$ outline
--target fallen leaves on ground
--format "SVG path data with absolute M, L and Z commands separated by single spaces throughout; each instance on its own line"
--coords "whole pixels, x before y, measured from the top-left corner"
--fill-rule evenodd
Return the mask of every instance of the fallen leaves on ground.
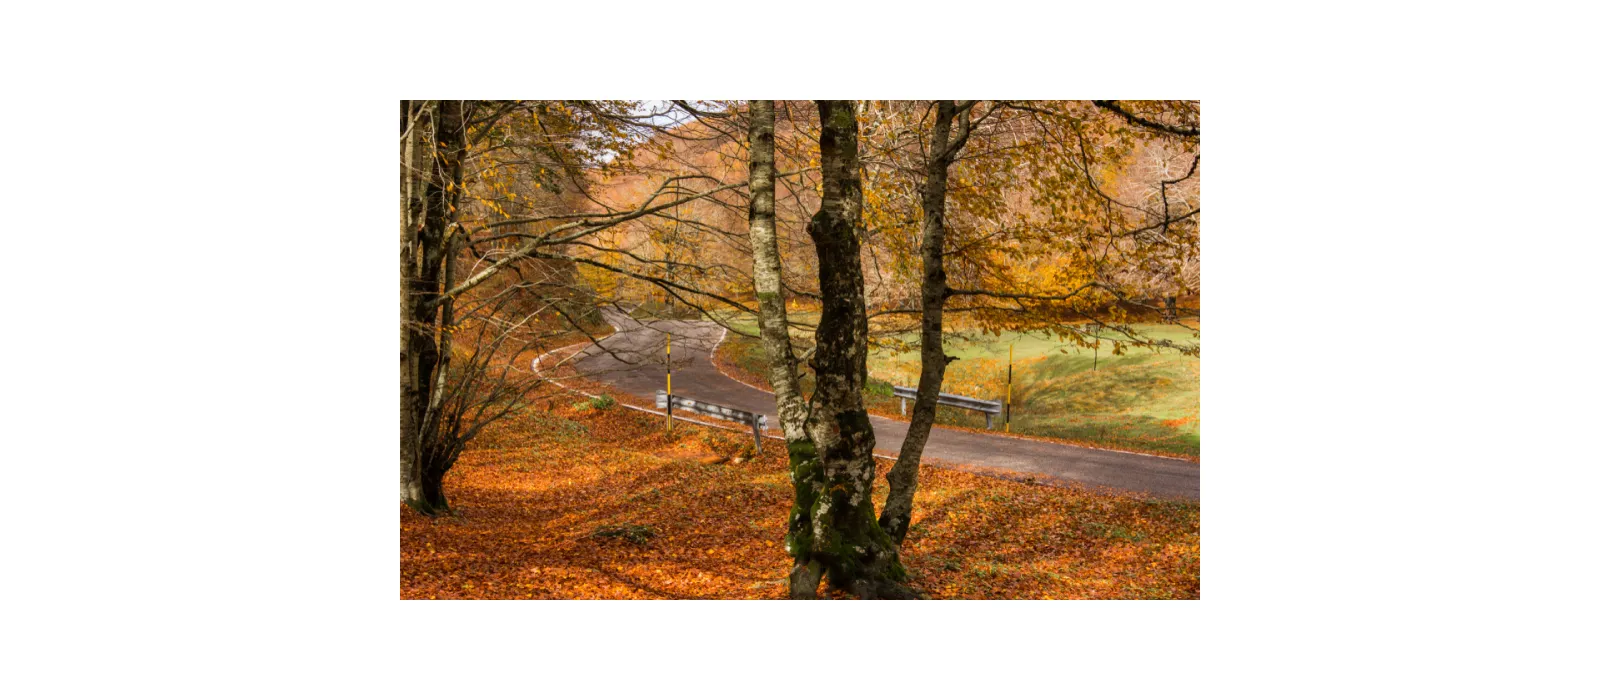
M 618 407 L 602 410 L 558 404 L 553 411 L 531 410 L 490 427 L 472 443 L 444 483 L 456 515 L 430 519 L 401 507 L 401 596 L 408 599 L 509 598 L 578 599 L 689 598 L 783 598 L 790 564 L 783 541 L 792 496 L 781 441 L 767 442 L 765 455 L 754 456 L 750 436 L 679 424 L 668 436 L 660 418 Z M 911 530 L 901 556 L 916 588 L 935 598 L 1199 598 L 1199 506 L 1193 503 L 1169 502 L 1026 482 L 1027 477 L 998 478 L 924 465 Z M 881 509 L 888 463 L 881 462 L 874 495 Z

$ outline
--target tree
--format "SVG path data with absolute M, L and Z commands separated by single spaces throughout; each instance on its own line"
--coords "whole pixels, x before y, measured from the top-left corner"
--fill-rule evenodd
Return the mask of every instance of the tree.
M 437 433 L 450 357 L 450 329 L 453 324 L 451 298 L 439 296 L 455 241 L 450 239 L 462 189 L 459 185 L 466 148 L 466 106 L 460 101 L 402 101 L 402 219 L 400 252 L 401 310 L 401 500 L 420 512 L 432 515 L 449 509 L 441 485 L 450 451 L 429 436 Z
M 862 384 L 841 369 L 848 338 L 869 336 L 870 328 L 843 334 L 846 302 L 859 290 L 865 319 L 916 315 L 920 329 L 919 399 L 900 456 L 889 475 L 890 493 L 876 523 L 896 548 L 904 540 L 911 518 L 921 453 L 933 424 L 946 367 L 944 317 L 948 299 L 966 300 L 954 310 L 993 330 L 1049 330 L 1069 342 L 1088 345 L 1100 342 L 1080 321 L 1087 319 L 1127 332 L 1125 344 L 1164 344 L 1138 336 L 1124 321 L 1154 274 L 1170 272 L 1174 259 L 1181 264 L 1198 210 L 1172 204 L 1167 189 L 1194 174 L 1143 181 L 1127 171 L 1147 146 L 1129 127 L 1149 128 L 1118 113 L 1103 119 L 1089 103 L 933 102 L 918 121 L 921 103 L 870 103 L 872 123 L 855 150 L 870 146 L 869 187 L 838 178 L 833 170 L 844 158 L 835 148 L 839 131 L 819 114 L 822 129 L 811 143 L 822 143 L 823 199 L 806 230 L 816 248 L 819 297 L 826 320 L 817 327 L 812 365 L 817 387 L 806 428 L 831 415 L 848 416 L 852 405 L 824 392 L 824 387 L 849 387 L 857 397 Z M 752 101 L 748 160 L 751 175 L 750 238 L 761 334 L 781 414 L 790 406 L 803 406 L 784 307 L 784 266 L 779 262 L 767 183 L 769 105 Z M 817 563 L 824 558 L 807 548 L 821 524 L 811 514 L 821 509 L 815 491 L 831 467 L 834 478 L 851 471 L 834 464 L 819 478 L 806 458 L 821 448 L 817 435 L 794 429 L 795 420 L 784 420 L 797 496 L 790 520 L 791 596 L 808 597 L 823 574 L 839 589 L 871 588 Z M 860 272 L 865 248 L 872 247 L 877 284 L 871 295 L 839 275 L 846 264 Z M 921 262 L 909 308 L 900 305 L 896 276 L 909 271 L 909 261 Z M 857 245 L 847 261 L 832 230 L 853 217 Z M 846 431 L 839 422 L 839 455 L 859 452 L 864 431 Z M 1186 114 L 1186 104 L 1167 110 L 1142 104 L 1121 109 L 1129 114 Z M 866 199 L 873 226 L 867 226 L 849 203 Z M 836 106 L 818 107 L 834 118 L 842 114 Z M 963 173 L 952 189 L 952 173 L 964 162 Z M 902 223 L 918 222 L 919 230 L 902 232 Z M 957 221 L 954 244 L 949 237 L 951 220 Z M 975 155 L 961 155 L 975 138 Z M 1129 196 L 1140 204 L 1130 206 L 1117 197 Z M 817 418 L 823 404 L 833 412 Z M 1158 129 L 1161 139 L 1178 135 Z M 897 332 L 890 323 L 878 332 Z
M 818 101 L 823 195 L 820 206 L 806 228 L 817 249 L 818 281 L 822 307 L 811 364 L 816 380 L 806 425 L 811 444 L 790 445 L 796 500 L 790 523 L 789 550 L 796 563 L 789 579 L 792 598 L 813 598 L 824 574 L 831 586 L 865 598 L 914 596 L 901 582 L 906 578 L 895 544 L 878 525 L 872 499 L 875 437 L 861 398 L 866 378 L 867 323 L 860 241 L 861 200 L 856 109 L 851 101 Z M 815 456 L 805 452 L 814 445 Z
M 815 451 L 805 431 L 806 411 L 796 371 L 796 361 L 791 343 L 783 283 L 783 271 L 777 242 L 775 204 L 775 105 L 771 100 L 751 100 L 749 106 L 749 228 L 753 284 L 758 303 L 759 325 L 762 339 L 770 365 L 770 380 L 778 407 L 779 421 L 790 449 L 792 479 L 798 464 Z M 797 515 L 791 521 L 791 529 L 795 528 Z
M 526 405 L 539 380 L 526 369 L 529 353 L 573 332 L 588 334 L 583 321 L 602 301 L 577 273 L 579 266 L 602 268 L 685 293 L 697 291 L 673 281 L 607 264 L 602 259 L 627 252 L 594 244 L 600 233 L 743 184 L 739 183 L 696 192 L 676 187 L 677 179 L 669 180 L 640 201 L 621 208 L 600 206 L 586 193 L 589 174 L 607 168 L 622 169 L 652 115 L 638 113 L 636 102 L 402 101 L 401 130 L 401 501 L 429 516 L 450 511 L 442 482 L 466 443 L 486 425 Z M 591 248 L 600 252 L 600 260 L 577 253 Z M 742 308 L 735 300 L 718 297 L 732 307 Z
M 950 167 L 972 132 L 971 111 L 974 101 L 939 100 L 936 104 L 936 115 L 920 190 L 922 222 L 921 261 L 921 364 L 916 398 L 906 436 L 897 459 L 888 476 L 889 493 L 878 523 L 897 545 L 903 542 L 909 527 L 921 456 L 933 423 L 948 361 L 943 344 L 943 316 L 945 301 L 950 295 L 944 264 L 945 228 L 945 204 Z
M 402 498 L 423 513 L 447 512 L 442 478 L 477 428 L 526 404 L 532 379 L 507 375 L 518 355 L 561 333 L 581 331 L 584 313 L 600 305 L 655 296 L 725 322 L 729 313 L 754 313 L 768 358 L 796 492 L 787 533 L 791 597 L 815 597 L 822 583 L 864 597 L 910 597 L 897 552 L 911 522 L 921 453 L 934 421 L 948 361 L 943 345 L 952 313 L 985 331 L 1044 329 L 1071 343 L 1098 344 L 1082 320 L 1130 331 L 1125 321 L 1198 252 L 1198 111 L 1190 103 L 1072 103 L 945 100 L 930 102 L 802 103 L 674 102 L 669 125 L 631 103 L 545 102 L 406 102 L 402 119 Z M 913 316 L 920 331 L 919 397 L 881 515 L 872 506 L 874 436 L 862 402 L 868 343 L 882 343 Z M 808 327 L 789 318 L 788 301 L 820 304 L 821 314 L 810 339 L 790 335 Z M 748 183 L 735 181 L 738 164 L 748 170 Z
M 911 518 L 921 455 L 933 423 L 946 369 L 953 357 L 945 355 L 943 319 L 947 299 L 957 295 L 1004 301 L 1000 304 L 969 308 L 996 329 L 1049 329 L 1080 345 L 1099 341 L 1072 323 L 1083 317 L 1122 320 L 1116 304 L 1136 303 L 1143 279 L 1127 279 L 1133 269 L 1170 277 L 1189 259 L 1191 236 L 1168 235 L 1199 212 L 1190 208 L 1175 216 L 1167 187 L 1189 180 L 1198 164 L 1198 154 L 1192 158 L 1188 174 L 1176 179 L 1155 178 L 1161 208 L 1128 206 L 1108 192 L 1095 173 L 1119 172 L 1130 150 L 1128 131 L 1095 120 L 1092 113 L 1052 104 L 992 102 L 979 119 L 970 118 L 976 102 L 942 101 L 933 104 L 934 119 L 917 188 L 921 199 L 920 263 L 920 366 L 917 397 L 901 452 L 888 477 L 890 489 L 879 523 L 898 545 L 904 540 Z M 985 214 L 968 218 L 966 238 L 981 240 L 990 252 L 1026 251 L 1047 269 L 1053 260 L 1065 264 L 1049 278 L 1016 274 L 1015 266 L 962 256 L 967 288 L 951 288 L 946 271 L 946 198 L 951 167 L 979 124 L 1001 113 L 1033 116 L 1036 121 L 1001 137 L 985 151 L 1008 154 L 987 170 L 1008 179 L 1019 170 L 1034 172 L 1030 195 L 1037 208 L 1055 217 L 1048 226 L 999 226 L 995 201 L 1003 201 L 1013 184 L 1001 179 L 966 188 L 966 208 Z M 1198 126 L 1155 123 L 1111 101 L 1096 104 L 1134 125 L 1198 142 Z M 1117 325 L 1131 345 L 1168 344 L 1147 339 L 1125 324 Z M 1196 114 L 1188 103 L 1175 103 L 1163 111 L 1191 117 Z M 1062 212 L 1088 214 L 1075 220 L 1055 216 Z M 974 172 L 967 179 L 981 184 L 985 177 Z M 1123 264 L 1107 265 L 1113 251 Z M 1077 137 L 1069 141 L 1051 127 Z M 892 198 L 877 197 L 889 209 Z M 883 222 L 902 218 L 891 212 Z M 1129 208 L 1143 216 L 1130 218 Z

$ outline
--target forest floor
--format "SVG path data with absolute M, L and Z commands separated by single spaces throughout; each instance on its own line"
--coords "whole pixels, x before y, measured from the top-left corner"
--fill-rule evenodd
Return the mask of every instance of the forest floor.
M 1000 335 L 950 335 L 945 350 L 960 359 L 949 364 L 943 391 L 992 400 L 1005 400 L 1008 352 L 1015 344 L 1011 432 L 1080 444 L 1196 459 L 1200 454 L 1199 403 L 1199 359 L 1167 349 L 1125 348 L 1122 355 L 1113 355 L 1110 339 L 1098 351 L 1070 346 L 1038 334 L 1007 333 Z M 868 358 L 869 385 L 865 398 L 870 412 L 899 418 L 899 400 L 892 396 L 892 385 L 915 386 L 921 363 L 917 349 L 878 347 Z M 769 389 L 766 354 L 759 340 L 730 333 L 717 350 L 717 361 L 724 371 L 744 382 Z M 946 426 L 983 430 L 985 423 L 982 413 L 940 406 L 935 423 Z M 1135 324 L 1135 328 L 1147 337 L 1187 344 L 1200 342 L 1196 334 L 1180 327 L 1156 324 Z M 754 321 L 737 320 L 733 327 L 756 333 Z M 904 344 L 915 340 L 915 333 L 886 339 Z
M 458 515 L 430 519 L 401 508 L 401 596 L 408 599 L 502 598 L 611 599 L 651 598 L 736 599 L 785 597 L 789 560 L 783 548 L 791 491 L 781 448 L 754 455 L 748 436 L 680 423 L 668 435 L 657 417 L 575 396 L 563 396 L 491 426 L 466 450 L 444 484 Z M 914 587 L 933 598 L 1012 599 L 1125 598 L 1193 599 L 1199 596 L 1199 504 L 1157 500 L 1031 483 L 1018 474 L 1013 481 L 924 465 L 911 530 L 901 555 Z M 881 461 L 874 497 L 881 509 L 889 463 Z

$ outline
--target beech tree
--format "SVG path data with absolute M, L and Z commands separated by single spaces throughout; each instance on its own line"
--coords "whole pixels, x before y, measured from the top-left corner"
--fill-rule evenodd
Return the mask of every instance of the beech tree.
M 797 363 L 791 342 L 783 283 L 783 268 L 778 246 L 775 207 L 775 106 L 772 100 L 752 100 L 749 104 L 748 148 L 750 201 L 748 213 L 753 285 L 757 299 L 760 333 L 770 364 L 769 378 L 778 408 L 778 419 L 789 447 L 791 478 L 795 477 L 800 467 L 816 451 L 806 432 L 806 408 L 800 390 L 796 367 Z M 798 525 L 800 512 L 791 518 L 791 534 Z
M 400 432 L 401 500 L 421 512 L 433 515 L 448 508 L 442 489 L 442 478 L 450 460 L 449 449 L 426 436 L 436 434 L 442 418 L 443 382 L 451 356 L 449 329 L 453 324 L 451 299 L 439 297 L 451 256 L 451 234 L 462 190 L 460 183 L 466 148 L 468 107 L 460 101 L 408 101 L 401 102 L 400 361 L 401 409 Z
M 920 254 L 922 267 L 921 287 L 921 366 L 916 398 L 906 436 L 897 459 L 888 476 L 890 489 L 879 523 L 897 545 L 904 540 L 910 521 L 921 456 L 933 423 L 947 363 L 943 341 L 943 316 L 945 301 L 950 294 L 944 264 L 946 194 L 950 166 L 972 132 L 971 110 L 975 101 L 939 100 L 936 104 L 936 114 L 920 189 L 922 222 Z
M 623 208 L 601 205 L 586 192 L 589 175 L 604 168 L 625 169 L 630 150 L 654 127 L 636 102 L 430 101 L 401 102 L 401 196 L 400 297 L 401 501 L 429 516 L 450 511 L 442 482 L 466 443 L 486 425 L 527 405 L 539 382 L 525 362 L 557 338 L 588 334 L 582 315 L 614 299 L 603 299 L 578 275 L 580 268 L 600 268 L 680 294 L 700 295 L 703 290 L 617 262 L 633 252 L 598 242 L 601 233 L 743 185 L 743 181 L 697 190 L 684 186 L 685 178 L 671 178 Z M 712 292 L 709 297 L 730 308 L 743 309 L 743 304 Z
M 888 478 L 890 489 L 879 523 L 898 544 L 904 540 L 911 518 L 921 455 L 933 423 L 947 365 L 954 357 L 945 354 L 943 321 L 947 300 L 953 297 L 986 300 L 958 310 L 978 315 L 992 330 L 1050 330 L 1069 343 L 1098 344 L 1100 332 L 1087 331 L 1081 320 L 1120 330 L 1117 347 L 1174 344 L 1145 338 L 1125 322 L 1118 305 L 1147 305 L 1148 289 L 1127 279 L 1134 269 L 1170 279 L 1186 259 L 1183 254 L 1198 229 L 1176 232 L 1199 212 L 1181 205 L 1176 212 L 1166 189 L 1191 177 L 1199 159 L 1195 153 L 1187 176 L 1155 182 L 1161 205 L 1140 210 L 1117 199 L 1100 180 L 1123 168 L 1131 150 L 1128 130 L 1094 121 L 1093 111 L 1065 105 L 990 101 L 980 117 L 972 120 L 975 102 L 944 101 L 929 105 L 934 114 L 915 188 L 920 196 L 920 303 L 913 310 L 920 318 L 920 366 L 917 395 L 904 443 Z M 963 239 L 981 240 L 987 253 L 1034 259 L 1056 269 L 1052 279 L 1025 273 L 1009 261 L 997 264 L 972 256 L 973 246 L 957 246 L 964 286 L 951 286 L 946 270 L 946 201 L 950 171 L 979 124 L 1001 113 L 1031 118 L 982 149 L 988 154 L 1009 153 L 987 167 L 968 167 L 965 207 L 986 213 L 962 220 Z M 1027 184 L 1034 208 L 1054 217 L 1043 225 L 1017 221 L 1002 223 L 995 205 L 1020 184 Z M 1198 142 L 1198 126 L 1163 127 L 1112 101 L 1094 104 L 1140 127 Z M 879 220 L 893 221 L 906 215 L 891 212 Z M 1078 212 L 1077 220 L 1061 217 L 1060 212 Z M 1198 352 L 1197 346 L 1184 346 L 1179 352 Z M 891 198 L 876 198 L 891 210 Z M 1060 131 L 1076 137 L 1068 142 Z
M 825 576 L 830 586 L 866 598 L 904 598 L 916 595 L 901 583 L 907 578 L 895 544 L 878 524 L 872 499 L 875 437 L 861 398 L 866 379 L 867 320 L 861 257 L 861 186 L 858 157 L 858 125 L 855 106 L 851 101 L 818 101 L 822 199 L 806 230 L 817 251 L 817 279 L 822 304 L 810 363 L 816 381 L 802 428 L 784 420 L 786 436 L 804 430 L 788 443 L 795 497 L 786 544 L 795 564 L 790 575 L 791 598 L 815 598 Z M 751 150 L 752 191 L 751 218 L 753 248 L 758 250 L 758 292 L 762 306 L 761 335 L 775 360 L 773 378 L 795 387 L 778 280 L 782 278 L 771 239 L 767 201 L 771 122 L 769 103 L 752 107 Z M 792 412 L 797 397 L 786 392 L 783 400 Z
M 1117 343 L 1143 344 L 1128 321 L 1155 288 L 1198 253 L 1198 111 L 1189 103 L 941 101 L 860 104 L 848 101 L 673 103 L 694 120 L 662 125 L 639 116 L 639 103 L 404 102 L 402 121 L 402 499 L 423 513 L 449 512 L 442 478 L 477 428 L 524 405 L 535 379 L 491 372 L 544 340 L 583 329 L 582 310 L 625 299 L 656 298 L 727 324 L 729 314 L 752 313 L 767 357 L 795 495 L 786 538 L 791 598 L 815 598 L 822 584 L 863 597 L 912 597 L 897 551 L 910 527 L 922 449 L 931 431 L 948 362 L 945 343 L 951 313 L 984 331 L 1040 330 L 1081 346 L 1101 342 L 1085 321 L 1124 331 Z M 922 362 L 908 436 L 891 471 L 885 508 L 876 514 L 872 500 L 875 436 L 863 407 L 868 347 L 901 330 L 914 318 Z M 790 319 L 789 301 L 820 305 L 815 327 Z M 1156 160 L 1160 166 L 1137 176 L 1129 164 Z M 749 180 L 739 182 L 729 163 L 745 165 Z M 548 311 L 562 323 L 535 321 Z
M 806 230 L 815 247 L 819 298 L 825 319 L 817 325 L 810 364 L 817 388 L 809 403 L 803 399 L 785 304 L 786 294 L 801 293 L 785 284 L 772 210 L 772 103 L 753 100 L 749 107 L 750 245 L 761 336 L 790 454 L 796 501 L 790 517 L 791 596 L 810 597 L 823 574 L 834 587 L 879 595 L 903 592 L 885 547 L 871 544 L 878 532 L 852 524 L 848 530 L 879 569 L 864 577 L 848 559 L 838 572 L 830 569 L 829 553 L 816 551 L 816 535 L 837 521 L 818 522 L 818 484 L 840 493 L 871 493 L 845 476 L 869 473 L 870 461 L 850 463 L 845 455 L 870 452 L 870 423 L 851 431 L 851 416 L 865 380 L 855 366 L 854 342 L 868 338 L 867 320 L 916 315 L 922 362 L 908 436 L 889 475 L 890 490 L 877 528 L 896 549 L 909 529 L 922 451 L 934 421 L 946 366 L 944 317 L 948 299 L 964 300 L 955 310 L 991 330 L 1045 330 L 1068 342 L 1090 346 L 1101 339 L 1082 324 L 1085 320 L 1122 330 L 1118 345 L 1172 344 L 1143 338 L 1128 322 L 1127 306 L 1140 306 L 1149 289 L 1129 274 L 1166 272 L 1194 240 L 1198 210 L 1166 195 L 1192 175 L 1198 161 L 1195 153 L 1186 175 L 1152 181 L 1150 192 L 1133 192 L 1144 207 L 1119 200 L 1132 154 L 1144 146 L 1128 126 L 1148 131 L 1150 105 L 1098 107 L 1089 104 L 944 100 L 925 104 L 932 122 L 914 117 L 923 103 L 873 103 L 870 204 L 875 228 L 862 221 L 863 184 L 838 174 L 847 160 L 840 124 L 860 121 L 835 103 L 818 103 L 823 197 Z M 872 303 L 842 270 L 862 271 L 862 250 L 870 241 L 888 256 L 888 271 L 906 270 L 909 259 L 921 262 L 911 306 L 897 306 L 892 282 L 874 257 L 880 299 Z M 840 458 L 830 463 L 812 429 L 820 421 Z M 1198 127 L 1179 126 L 1159 133 L 1198 145 Z M 964 162 L 964 171 L 950 201 L 951 172 Z M 958 223 L 953 246 L 947 237 L 950 205 Z M 975 136 L 981 143 L 973 157 L 961 155 Z M 859 162 L 860 136 L 856 125 L 851 152 Z M 902 222 L 919 224 L 910 236 L 899 232 Z M 851 248 L 836 233 L 852 227 Z M 848 523 L 863 510 L 838 514 Z M 946 270 L 950 254 L 957 266 L 953 276 Z

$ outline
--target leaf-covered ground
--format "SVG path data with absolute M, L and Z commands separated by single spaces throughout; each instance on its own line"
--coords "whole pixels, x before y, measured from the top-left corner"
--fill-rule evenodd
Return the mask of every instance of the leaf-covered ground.
M 748 436 L 681 424 L 667 436 L 658 418 L 617 406 L 601 410 L 564 396 L 489 428 L 446 479 L 446 489 L 459 515 L 431 520 L 401 508 L 401 593 L 403 598 L 782 598 L 789 562 L 782 545 L 791 494 L 780 443 L 767 443 L 767 454 L 752 458 Z M 935 598 L 1199 598 L 1199 506 L 1022 482 L 924 466 L 914 522 L 902 556 L 916 588 Z M 888 463 L 881 463 L 875 497 L 881 506 Z

